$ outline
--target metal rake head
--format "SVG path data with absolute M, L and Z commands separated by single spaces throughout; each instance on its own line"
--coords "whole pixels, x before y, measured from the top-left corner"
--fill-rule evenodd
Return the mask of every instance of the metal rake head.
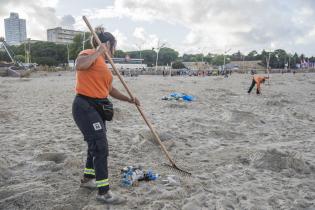
M 163 165 L 163 166 L 169 169 L 175 173 L 181 176 L 187 177 L 191 177 L 192 175 L 192 173 L 186 171 L 182 169 L 181 169 L 174 164 L 175 165 L 170 165 L 165 163 L 161 165 Z

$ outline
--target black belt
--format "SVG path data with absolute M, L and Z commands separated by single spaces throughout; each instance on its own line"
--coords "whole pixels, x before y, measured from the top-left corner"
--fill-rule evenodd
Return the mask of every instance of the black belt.
M 94 98 L 80 94 L 77 94 L 77 96 L 83 98 L 87 100 L 96 102 L 100 102 L 108 100 L 107 98 Z
M 84 95 L 78 94 L 76 96 L 84 99 L 93 107 L 94 107 L 99 114 L 103 120 L 110 121 L 112 120 L 114 112 L 113 109 L 113 105 L 109 99 L 107 98 L 99 99 L 101 98 L 92 98 Z

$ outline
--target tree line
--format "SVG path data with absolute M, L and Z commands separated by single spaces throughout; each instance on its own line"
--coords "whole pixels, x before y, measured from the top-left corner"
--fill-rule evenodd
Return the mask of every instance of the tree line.
M 302 54 L 300 55 L 296 53 L 291 54 L 282 49 L 278 49 L 273 51 L 268 52 L 264 50 L 260 53 L 254 50 L 245 55 L 239 51 L 235 53 L 227 55 L 214 53 L 200 54 L 183 54 L 181 57 L 176 50 L 164 46 L 159 52 L 158 65 L 171 65 L 175 68 L 183 68 L 182 62 L 206 62 L 212 65 L 221 66 L 224 64 L 224 56 L 226 64 L 232 61 L 259 61 L 260 64 L 265 67 L 269 64 L 270 68 L 283 68 L 287 66 L 294 68 L 302 62 L 315 62 L 315 57 L 307 57 Z M 30 57 L 32 63 L 36 63 L 40 65 L 56 66 L 61 65 L 66 65 L 68 62 L 68 55 L 70 60 L 75 60 L 80 51 L 84 49 L 91 49 L 92 47 L 88 40 L 83 40 L 83 35 L 79 34 L 74 38 L 72 43 L 67 45 L 63 44 L 58 44 L 50 42 L 37 42 L 28 44 L 28 43 L 17 46 L 10 46 L 10 50 L 14 53 L 15 59 L 21 62 L 25 62 L 25 49 L 31 48 Z M 128 56 L 131 58 L 143 59 L 143 63 L 149 66 L 155 66 L 157 54 L 157 52 L 152 49 L 145 49 L 147 50 L 135 51 L 130 51 L 116 50 L 114 57 L 121 58 Z M 0 61 L 10 62 L 10 58 L 2 49 L 0 52 Z M 85 37 L 89 37 L 90 33 L 86 33 Z

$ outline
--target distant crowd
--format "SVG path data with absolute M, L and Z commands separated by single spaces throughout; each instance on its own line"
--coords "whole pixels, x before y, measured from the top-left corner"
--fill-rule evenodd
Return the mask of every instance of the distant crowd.
M 231 70 L 224 70 L 226 71 L 220 70 L 222 71 L 216 70 L 204 70 L 194 71 L 183 69 L 185 70 L 179 69 L 180 70 L 164 71 L 162 73 L 162 75 L 165 76 L 169 76 L 171 72 L 171 76 L 213 76 L 233 74 Z

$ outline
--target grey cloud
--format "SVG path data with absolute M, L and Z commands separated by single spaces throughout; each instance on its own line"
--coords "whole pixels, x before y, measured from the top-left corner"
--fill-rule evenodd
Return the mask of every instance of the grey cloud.
M 171 3 L 165 3 L 165 1 L 159 0 L 154 1 L 144 0 L 137 4 L 132 0 L 121 0 L 120 2 L 126 7 L 141 10 L 145 12 L 149 10 L 149 14 L 155 14 L 156 19 L 163 19 L 169 22 L 171 21 L 179 23 L 190 29 L 195 35 L 190 42 L 192 44 L 209 42 L 209 40 L 215 40 L 214 36 L 219 33 L 230 38 L 235 43 L 227 43 L 233 46 L 239 46 L 240 48 L 246 45 L 261 48 L 268 46 L 272 43 L 276 43 L 282 47 L 288 44 L 294 45 L 294 40 L 300 37 L 305 37 L 314 29 L 315 21 L 315 0 L 288 0 L 284 1 L 264 0 L 215 0 L 193 1 L 189 0 L 175 1 Z M 307 41 L 314 44 L 315 38 Z M 304 9 L 308 10 L 305 15 L 303 12 Z M 296 17 L 299 21 L 295 21 Z
M 55 13 L 55 9 L 50 7 L 41 7 L 37 5 L 32 5 L 33 9 L 30 9 L 28 13 L 29 17 L 34 21 L 38 22 L 41 25 L 47 27 L 52 27 L 57 25 L 59 21 L 59 20 Z
M 25 18 L 28 32 L 27 36 L 34 39 L 39 39 L 46 40 L 46 30 L 49 28 L 59 26 L 60 22 L 64 24 L 73 25 L 73 16 L 66 16 L 61 20 L 57 17 L 55 8 L 42 6 L 37 0 L 27 0 L 29 1 L 21 0 L 0 0 L 0 4 L 2 9 L 0 9 L 0 16 L 4 18 L 8 17 L 10 12 L 17 12 L 22 11 L 28 16 L 20 16 L 21 18 Z
M 9 16 L 7 15 L 11 12 L 9 10 L 8 12 L 6 7 L 10 5 L 18 6 L 19 5 L 24 1 L 22 0 L 0 0 L 0 16 Z
M 71 15 L 66 15 L 62 17 L 60 24 L 61 26 L 69 29 L 73 29 L 73 25 L 75 24 L 75 18 Z
M 51 23 L 55 23 L 58 19 L 55 13 L 55 9 L 50 7 L 44 7 L 39 4 L 38 1 L 34 0 L 27 0 L 29 1 L 21 0 L 0 0 L 0 2 L 1 8 L 5 8 L 1 10 L 0 15 L 0 16 L 4 16 L 9 14 L 11 12 L 15 12 L 13 11 L 17 8 L 23 8 L 23 11 L 28 14 L 29 18 L 34 19 L 32 20 L 37 20 L 37 22 L 42 23 L 45 25 Z M 7 8 L 12 8 L 12 10 L 8 11 Z

